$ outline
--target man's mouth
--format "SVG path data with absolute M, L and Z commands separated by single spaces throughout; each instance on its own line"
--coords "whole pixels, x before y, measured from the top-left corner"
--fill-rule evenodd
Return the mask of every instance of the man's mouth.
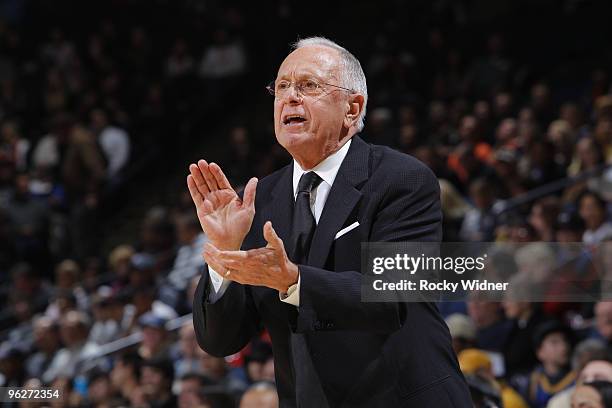
M 296 115 L 288 115 L 284 117 L 282 121 L 284 125 L 290 125 L 302 123 L 306 121 L 306 120 L 303 116 L 295 114 Z

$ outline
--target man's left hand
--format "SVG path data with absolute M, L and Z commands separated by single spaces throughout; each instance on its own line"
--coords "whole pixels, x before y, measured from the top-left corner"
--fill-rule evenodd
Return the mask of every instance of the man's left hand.
M 263 227 L 263 235 L 268 243 L 266 247 L 243 251 L 222 251 L 209 243 L 205 245 L 204 254 L 205 260 L 211 264 L 224 266 L 224 270 L 217 271 L 225 278 L 243 284 L 269 287 L 277 290 L 281 293 L 286 293 L 289 287 L 297 282 L 299 274 L 298 267 L 288 259 L 283 242 L 273 229 L 272 224 L 268 220 Z

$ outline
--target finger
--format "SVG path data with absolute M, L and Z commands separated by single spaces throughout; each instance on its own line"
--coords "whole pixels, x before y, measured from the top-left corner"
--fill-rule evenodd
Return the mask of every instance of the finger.
M 258 179 L 254 177 L 250 179 L 245 188 L 243 196 L 243 206 L 250 207 L 254 207 L 254 205 L 258 180 Z
M 270 246 L 275 249 L 284 251 L 284 244 L 281 238 L 277 234 L 272 225 L 271 221 L 267 221 L 264 225 L 263 231 L 264 237 Z
M 209 253 L 212 255 L 218 257 L 221 252 L 216 246 L 209 242 L 206 242 L 204 245 L 204 251 L 205 253 Z
M 224 189 L 233 189 L 230 183 L 220 167 L 215 163 L 210 163 L 209 167 L 214 177 L 219 188 Z
M 246 268 L 236 268 L 232 267 L 228 269 L 223 277 L 230 280 L 243 284 L 255 285 L 259 285 L 261 281 L 261 277 L 257 271 Z
M 196 183 L 193 176 L 191 174 L 187 176 L 187 185 L 192 199 L 196 207 L 197 208 L 201 207 L 204 201 L 204 200 L 196 185 Z
M 261 271 L 278 264 L 278 257 L 276 254 L 276 250 L 269 248 L 262 248 L 261 250 L 254 252 L 248 252 L 245 256 L 237 254 L 232 254 L 226 255 L 221 253 L 217 258 L 229 267 L 233 269 Z
M 216 272 L 222 276 L 224 276 L 231 265 L 227 263 L 220 259 L 212 253 L 205 249 L 202 254 L 204 259 L 208 265 L 212 267 Z
M 195 164 L 190 164 L 189 169 L 191 174 L 194 179 L 196 186 L 200 192 L 203 196 L 207 195 L 209 192 L 209 190 L 205 180 L 199 167 Z
M 220 275 L 224 276 L 226 269 L 227 271 L 229 266 L 225 265 L 215 258 L 209 255 L 203 253 L 203 257 L 207 265 Z
M 262 254 L 271 254 L 274 252 L 270 248 L 263 247 L 247 250 L 221 250 L 217 249 L 216 255 L 229 259 L 242 260 Z M 210 245 L 214 248 L 216 247 Z
M 247 251 L 242 250 L 239 250 L 235 251 L 217 251 L 214 255 L 225 261 L 238 261 L 236 262 L 245 261 L 249 256 L 247 252 Z
M 205 160 L 199 160 L 198 162 L 198 166 L 200 169 L 208 187 L 208 188 L 211 192 L 214 191 L 218 190 L 218 187 L 215 179 L 210 170 L 209 165 Z

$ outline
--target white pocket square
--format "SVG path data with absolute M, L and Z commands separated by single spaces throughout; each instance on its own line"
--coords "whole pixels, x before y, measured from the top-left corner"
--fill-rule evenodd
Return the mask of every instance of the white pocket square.
M 334 239 L 337 239 L 342 236 L 354 229 L 360 225 L 357 221 L 342 229 L 336 234 Z

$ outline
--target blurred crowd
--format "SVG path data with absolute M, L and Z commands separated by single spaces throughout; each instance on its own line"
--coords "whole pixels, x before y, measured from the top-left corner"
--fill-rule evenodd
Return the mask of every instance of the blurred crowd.
M 508 1 L 502 17 L 483 5 L 444 1 L 383 4 L 377 11 L 365 6 L 350 8 L 353 18 L 373 13 L 383 22 L 353 38 L 340 28 L 313 21 L 316 13 L 302 12 L 283 0 L 261 7 L 277 25 L 268 28 L 248 5 L 219 6 L 216 2 L 144 2 L 124 0 L 72 10 L 85 16 L 78 25 L 70 19 L 66 2 L 55 5 L 15 1 L 0 24 L 0 344 L 0 386 L 54 387 L 62 390 L 63 400 L 55 406 L 218 407 L 277 407 L 272 350 L 265 332 L 237 355 L 216 358 L 198 348 L 192 323 L 179 321 L 192 310 L 191 300 L 201 272 L 203 236 L 186 188 L 177 185 L 175 201 L 153 206 L 143 213 L 137 240 L 122 240 L 108 252 L 102 251 L 106 223 L 122 205 L 122 192 L 142 182 L 142 167 L 187 170 L 177 158 L 216 125 L 219 162 L 237 189 L 252 176 L 264 176 L 290 160 L 274 141 L 271 102 L 264 88 L 300 27 L 328 36 L 355 52 L 366 72 L 370 96 L 363 139 L 414 155 L 433 169 L 440 181 L 445 242 L 511 242 L 525 247 L 506 262 L 527 275 L 545 267 L 550 275 L 562 270 L 577 279 L 589 277 L 595 263 L 605 262 L 605 243 L 612 240 L 612 172 L 606 168 L 612 160 L 612 57 L 598 36 L 604 11 L 580 1 L 561 1 L 558 9 L 545 2 L 522 11 L 523 25 L 513 24 L 517 12 Z M 571 407 L 571 401 L 595 401 L 593 407 L 609 407 L 612 393 L 612 303 L 595 297 L 592 302 L 527 302 L 510 298 L 499 302 L 476 298 L 440 305 L 477 407 Z M 543 9 L 565 29 L 558 38 L 532 30 L 542 24 L 533 16 Z M 582 243 L 580 253 L 568 260 L 535 243 Z M 330 14 L 343 11 L 341 4 L 331 7 Z

